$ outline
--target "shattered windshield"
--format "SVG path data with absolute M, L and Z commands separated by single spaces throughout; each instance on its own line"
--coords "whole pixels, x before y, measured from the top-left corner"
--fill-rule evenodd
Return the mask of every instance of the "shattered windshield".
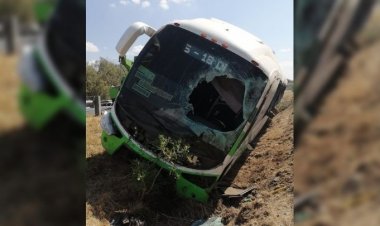
M 244 59 L 222 47 L 202 37 L 178 27 L 168 25 L 151 38 L 138 57 L 122 88 L 117 100 L 118 104 L 117 111 L 127 114 L 131 121 L 136 122 L 148 134 L 155 134 L 166 133 L 170 135 L 208 144 L 225 154 L 229 151 L 246 121 L 254 109 L 260 97 L 267 82 L 267 78 L 262 71 Z

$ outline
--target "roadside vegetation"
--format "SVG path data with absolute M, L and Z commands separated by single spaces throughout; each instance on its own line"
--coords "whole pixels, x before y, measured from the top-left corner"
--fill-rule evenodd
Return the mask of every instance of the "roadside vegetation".
M 93 63 L 87 62 L 86 67 L 86 96 L 96 96 L 100 95 L 102 99 L 109 99 L 109 88 L 112 86 L 120 86 L 123 76 L 127 74 L 126 69 L 117 64 L 115 64 L 103 58 L 99 58 L 101 59 Z

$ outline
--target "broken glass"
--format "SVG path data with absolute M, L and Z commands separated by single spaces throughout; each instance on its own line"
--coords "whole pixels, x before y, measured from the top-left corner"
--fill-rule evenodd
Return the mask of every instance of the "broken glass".
M 122 88 L 117 100 L 117 113 L 121 121 L 128 117 L 129 123 L 122 124 L 126 127 L 130 127 L 130 123 L 135 123 L 143 132 L 148 143 L 160 134 L 164 134 L 184 139 L 191 145 L 191 151 L 203 156 L 203 163 L 209 167 L 220 164 L 232 146 L 247 120 L 254 110 L 267 82 L 267 78 L 262 71 L 249 62 L 232 52 L 200 36 L 179 27 L 168 25 L 156 34 L 146 45 L 138 57 Z M 215 162 L 207 164 L 208 159 Z

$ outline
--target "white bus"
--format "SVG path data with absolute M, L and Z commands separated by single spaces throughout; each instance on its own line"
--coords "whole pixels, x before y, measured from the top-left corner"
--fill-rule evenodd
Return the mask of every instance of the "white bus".
M 141 22 L 134 23 L 125 31 L 116 47 L 121 63 L 127 67 L 129 72 L 118 92 L 111 112 L 102 118 L 102 145 L 111 154 L 123 147 L 137 154 L 148 161 L 176 174 L 176 188 L 180 195 L 203 202 L 208 200 L 209 194 L 216 184 L 228 171 L 245 149 L 252 149 L 251 143 L 272 115 L 272 111 L 283 95 L 287 82 L 275 57 L 273 50 L 257 37 L 233 25 L 217 19 L 201 19 L 179 20 L 163 26 L 157 30 Z M 168 137 L 173 141 L 182 141 L 188 148 L 192 161 L 171 161 L 163 157 L 162 151 L 156 141 L 161 135 Z M 126 54 L 137 38 L 144 34 L 151 37 L 131 66 L 126 59 Z

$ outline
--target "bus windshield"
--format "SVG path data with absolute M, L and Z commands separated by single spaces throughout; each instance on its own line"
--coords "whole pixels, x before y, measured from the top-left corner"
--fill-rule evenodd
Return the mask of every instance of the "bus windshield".
M 171 25 L 167 25 L 150 39 L 135 61 L 117 99 L 116 113 L 120 115 L 123 111 L 130 119 L 138 124 L 147 134 L 168 133 L 173 136 L 195 140 L 200 140 L 225 153 L 230 149 L 245 122 L 252 113 L 267 83 L 267 78 L 262 71 L 249 62 L 225 48 L 187 30 Z

